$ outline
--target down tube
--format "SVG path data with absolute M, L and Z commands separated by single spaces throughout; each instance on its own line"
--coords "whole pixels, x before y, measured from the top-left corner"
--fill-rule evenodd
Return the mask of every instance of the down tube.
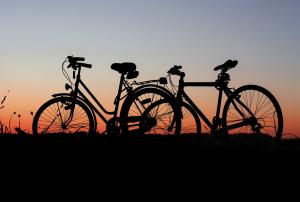
M 183 96 L 188 103 L 192 106 L 197 113 L 203 120 L 208 126 L 211 130 L 213 127 L 212 123 L 208 120 L 208 119 L 203 113 L 196 105 L 189 97 L 185 92 L 181 93 L 183 94 Z
M 79 93 L 83 99 L 94 112 L 96 112 L 97 115 L 107 124 L 108 121 L 107 120 L 96 108 L 87 98 L 78 88 Z

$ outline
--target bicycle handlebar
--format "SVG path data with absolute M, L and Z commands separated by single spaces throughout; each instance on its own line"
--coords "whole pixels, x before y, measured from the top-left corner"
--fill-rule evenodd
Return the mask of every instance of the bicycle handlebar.
M 83 57 L 77 57 L 69 56 L 67 57 L 70 62 L 74 62 L 85 61 L 85 58 Z
M 69 64 L 67 68 L 68 68 L 72 67 L 75 71 L 78 67 L 78 66 L 88 68 L 92 68 L 92 65 L 90 64 L 83 63 L 79 63 L 79 61 L 85 61 L 85 58 L 83 57 L 78 57 L 68 56 L 67 58 L 70 64 Z
M 81 63 L 77 63 L 79 66 L 87 68 L 92 68 L 92 65 L 91 64 Z
M 221 70 L 223 74 L 224 73 L 228 71 L 228 70 L 236 67 L 238 63 L 238 61 L 236 60 L 229 60 L 225 62 L 225 63 L 214 68 L 214 72 L 215 71 Z M 183 76 L 184 78 L 185 74 L 185 73 L 180 71 L 181 68 L 182 70 L 182 66 L 178 66 L 176 65 L 170 69 L 167 73 L 172 75 Z

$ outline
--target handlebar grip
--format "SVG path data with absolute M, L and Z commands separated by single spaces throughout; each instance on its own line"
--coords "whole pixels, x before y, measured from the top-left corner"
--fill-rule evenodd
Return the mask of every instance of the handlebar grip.
M 78 57 L 68 56 L 68 59 L 75 62 L 81 61 L 85 61 L 85 58 L 83 57 Z
M 88 68 L 92 68 L 92 65 L 91 64 L 81 63 L 76 63 L 82 67 Z

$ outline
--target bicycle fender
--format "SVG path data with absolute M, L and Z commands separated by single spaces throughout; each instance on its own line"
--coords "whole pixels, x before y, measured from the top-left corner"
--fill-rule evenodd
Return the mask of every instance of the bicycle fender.
M 82 102 L 89 108 L 91 113 L 92 113 L 95 123 L 95 128 L 97 128 L 97 121 L 95 113 L 91 108 L 82 98 L 77 96 L 76 99 L 80 100 Z M 53 94 L 52 97 L 56 98 L 57 97 L 70 97 L 72 96 L 68 93 L 55 93 L 57 94 Z
M 52 97 L 70 97 L 72 96 L 68 93 L 55 93 L 57 94 L 53 94 Z
M 170 91 L 163 87 L 158 85 L 152 84 L 145 84 L 147 85 L 138 86 L 140 87 L 136 88 L 132 91 L 132 95 L 133 94 L 145 88 L 156 88 L 163 91 L 169 95 L 170 97 L 174 97 L 174 93 L 173 95 Z

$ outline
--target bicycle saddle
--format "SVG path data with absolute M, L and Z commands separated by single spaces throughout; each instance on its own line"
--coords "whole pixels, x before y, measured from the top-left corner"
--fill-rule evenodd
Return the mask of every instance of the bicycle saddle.
M 125 74 L 134 72 L 136 69 L 136 65 L 133 63 L 115 63 L 111 65 L 111 69 L 112 69 L 120 73 L 120 74 L 124 74 L 125 76 Z
M 226 71 L 237 66 L 238 62 L 237 60 L 231 61 L 233 60 L 229 60 L 225 62 L 225 63 L 214 68 L 214 71 L 223 70 L 221 71 Z

